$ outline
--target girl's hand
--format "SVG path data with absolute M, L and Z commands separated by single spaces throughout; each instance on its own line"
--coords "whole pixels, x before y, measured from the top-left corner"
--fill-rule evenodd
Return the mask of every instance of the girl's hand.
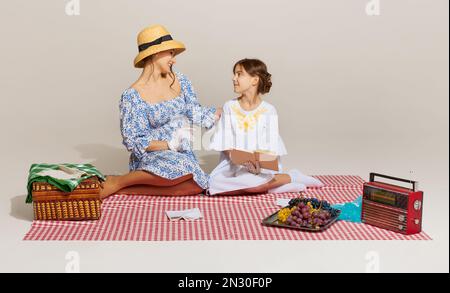
M 245 163 L 244 162 L 244 166 L 247 170 L 249 172 L 256 175 L 260 174 L 260 166 L 258 162 L 256 162 L 256 165 L 254 164 L 250 161 L 249 161 Z
M 218 121 L 220 119 L 223 112 L 223 109 L 221 108 L 217 108 L 215 114 L 215 121 Z

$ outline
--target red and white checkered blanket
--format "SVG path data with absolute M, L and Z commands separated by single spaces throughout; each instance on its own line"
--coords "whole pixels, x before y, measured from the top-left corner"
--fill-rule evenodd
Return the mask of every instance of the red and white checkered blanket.
M 280 209 L 276 204 L 277 198 L 293 198 L 299 195 L 295 193 L 285 193 L 283 194 L 265 194 L 249 196 L 220 196 L 212 197 L 202 196 L 170 197 L 139 195 L 130 196 L 126 195 L 113 195 L 102 202 L 102 216 L 100 220 L 76 222 L 68 221 L 33 221 L 31 229 L 25 236 L 23 240 L 65 240 L 76 241 L 83 240 L 156 241 L 205 240 L 432 240 L 425 232 L 408 236 L 363 224 L 339 221 L 323 232 L 305 232 L 297 230 L 263 226 L 260 221 Z M 325 183 L 325 187 L 318 189 L 310 189 L 306 192 L 308 196 L 321 198 L 333 203 L 353 201 L 361 194 L 363 181 L 359 176 L 315 176 Z M 191 221 L 169 221 L 164 211 L 189 209 L 199 207 L 203 215 L 202 219 Z

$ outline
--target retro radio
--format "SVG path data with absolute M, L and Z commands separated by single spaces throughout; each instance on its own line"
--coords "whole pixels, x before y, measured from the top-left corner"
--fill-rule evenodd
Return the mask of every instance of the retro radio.
M 370 181 L 365 183 L 363 189 L 363 196 L 361 220 L 364 223 L 408 235 L 421 232 L 422 220 L 422 215 L 423 191 L 417 191 L 418 185 L 416 181 L 407 180 L 370 172 Z M 375 181 L 375 176 L 407 183 L 412 184 L 412 189 L 386 183 Z

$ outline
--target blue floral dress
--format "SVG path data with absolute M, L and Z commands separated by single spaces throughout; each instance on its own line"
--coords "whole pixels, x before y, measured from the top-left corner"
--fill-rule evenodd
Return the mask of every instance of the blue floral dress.
M 189 79 L 179 72 L 174 72 L 181 86 L 181 92 L 178 97 L 155 104 L 151 104 L 141 98 L 138 92 L 132 88 L 126 89 L 121 96 L 120 105 L 120 124 L 123 143 L 131 154 L 129 164 L 130 171 L 139 170 L 147 171 L 168 179 L 175 179 L 191 173 L 195 182 L 205 190 L 208 186 L 209 176 L 201 169 L 190 144 L 184 144 L 181 151 L 166 150 L 162 151 L 147 152 L 146 149 L 152 140 L 170 141 L 176 130 L 182 126 L 182 120 L 176 118 L 182 116 L 187 117 L 190 123 L 206 128 L 210 128 L 214 125 L 216 108 L 212 107 L 204 107 L 199 104 L 193 87 Z

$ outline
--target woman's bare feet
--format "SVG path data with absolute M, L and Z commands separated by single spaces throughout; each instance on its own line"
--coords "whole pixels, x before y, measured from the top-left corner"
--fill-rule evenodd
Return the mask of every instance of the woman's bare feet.
M 100 194 L 100 199 L 103 199 L 111 195 L 116 192 L 121 188 L 118 183 L 119 182 L 118 177 L 120 176 L 112 175 L 107 175 L 106 178 L 105 182 L 103 182 L 101 187 Z

